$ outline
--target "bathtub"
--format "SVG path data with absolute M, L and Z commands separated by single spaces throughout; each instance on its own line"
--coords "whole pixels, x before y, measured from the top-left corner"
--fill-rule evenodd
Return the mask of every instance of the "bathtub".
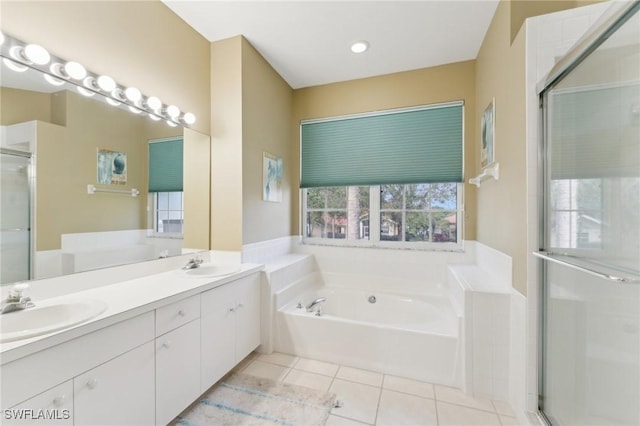
M 275 350 L 281 352 L 388 374 L 457 387 L 462 386 L 461 369 L 461 345 L 460 332 L 461 322 L 447 296 L 411 296 L 324 285 L 316 285 L 292 299 L 277 310 L 275 324 Z M 307 312 L 304 306 L 321 296 L 327 300 L 320 304 L 321 315 L 317 316 L 315 312 Z M 370 296 L 375 296 L 375 303 L 370 302 Z M 300 301 L 303 307 L 299 308 Z

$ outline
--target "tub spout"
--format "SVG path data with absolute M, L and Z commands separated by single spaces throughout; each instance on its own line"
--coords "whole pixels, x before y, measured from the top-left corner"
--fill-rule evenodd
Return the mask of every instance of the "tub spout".
M 314 307 L 319 304 L 326 301 L 326 298 L 322 297 L 321 297 L 314 300 L 308 305 L 306 307 L 306 311 L 308 312 L 312 312 Z

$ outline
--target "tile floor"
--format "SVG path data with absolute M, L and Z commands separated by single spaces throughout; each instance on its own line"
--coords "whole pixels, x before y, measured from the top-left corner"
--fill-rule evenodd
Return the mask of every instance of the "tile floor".
M 481 426 L 510 426 L 519 424 L 508 403 L 469 396 L 457 389 L 383 374 L 279 353 L 275 353 L 268 355 L 252 354 L 234 369 L 245 373 L 274 380 L 313 388 L 334 393 L 343 404 L 341 408 L 334 408 L 326 426 L 388 425 Z

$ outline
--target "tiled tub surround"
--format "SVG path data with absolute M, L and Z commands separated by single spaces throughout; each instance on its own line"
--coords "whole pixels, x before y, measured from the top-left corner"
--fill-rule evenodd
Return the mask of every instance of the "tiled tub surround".
M 13 407 L 28 409 L 50 408 L 65 395 L 64 406 L 71 410 L 71 420 L 77 424 L 91 423 L 88 417 L 103 415 L 114 424 L 143 424 L 166 423 L 259 344 L 259 272 L 263 265 L 243 264 L 237 273 L 222 277 L 188 277 L 180 268 L 185 263 L 173 258 L 164 262 L 102 270 L 102 285 L 88 281 L 84 283 L 85 290 L 79 291 L 81 280 L 97 276 L 98 272 L 78 274 L 63 278 L 33 282 L 32 297 L 36 304 L 53 291 L 45 286 L 59 283 L 58 293 L 47 301 L 74 299 L 97 299 L 108 303 L 106 311 L 87 322 L 58 332 L 1 344 L 2 396 L 2 409 Z M 204 255 L 214 263 L 240 258 L 212 252 Z M 125 387 L 136 397 L 137 405 L 133 406 L 121 400 Z M 108 413 L 102 413 L 107 406 L 122 403 Z M 154 402 L 155 398 L 165 399 L 172 403 Z M 213 357 L 208 350 L 212 343 L 215 347 Z

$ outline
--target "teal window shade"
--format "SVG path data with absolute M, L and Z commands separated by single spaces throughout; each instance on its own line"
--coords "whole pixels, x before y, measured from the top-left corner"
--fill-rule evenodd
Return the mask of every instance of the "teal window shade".
M 301 188 L 336 186 L 362 185 L 463 182 L 463 104 L 459 103 L 373 115 L 343 118 L 325 121 L 305 122 L 301 123 Z
M 149 192 L 162 192 L 183 191 L 183 139 L 172 139 L 149 143 Z

